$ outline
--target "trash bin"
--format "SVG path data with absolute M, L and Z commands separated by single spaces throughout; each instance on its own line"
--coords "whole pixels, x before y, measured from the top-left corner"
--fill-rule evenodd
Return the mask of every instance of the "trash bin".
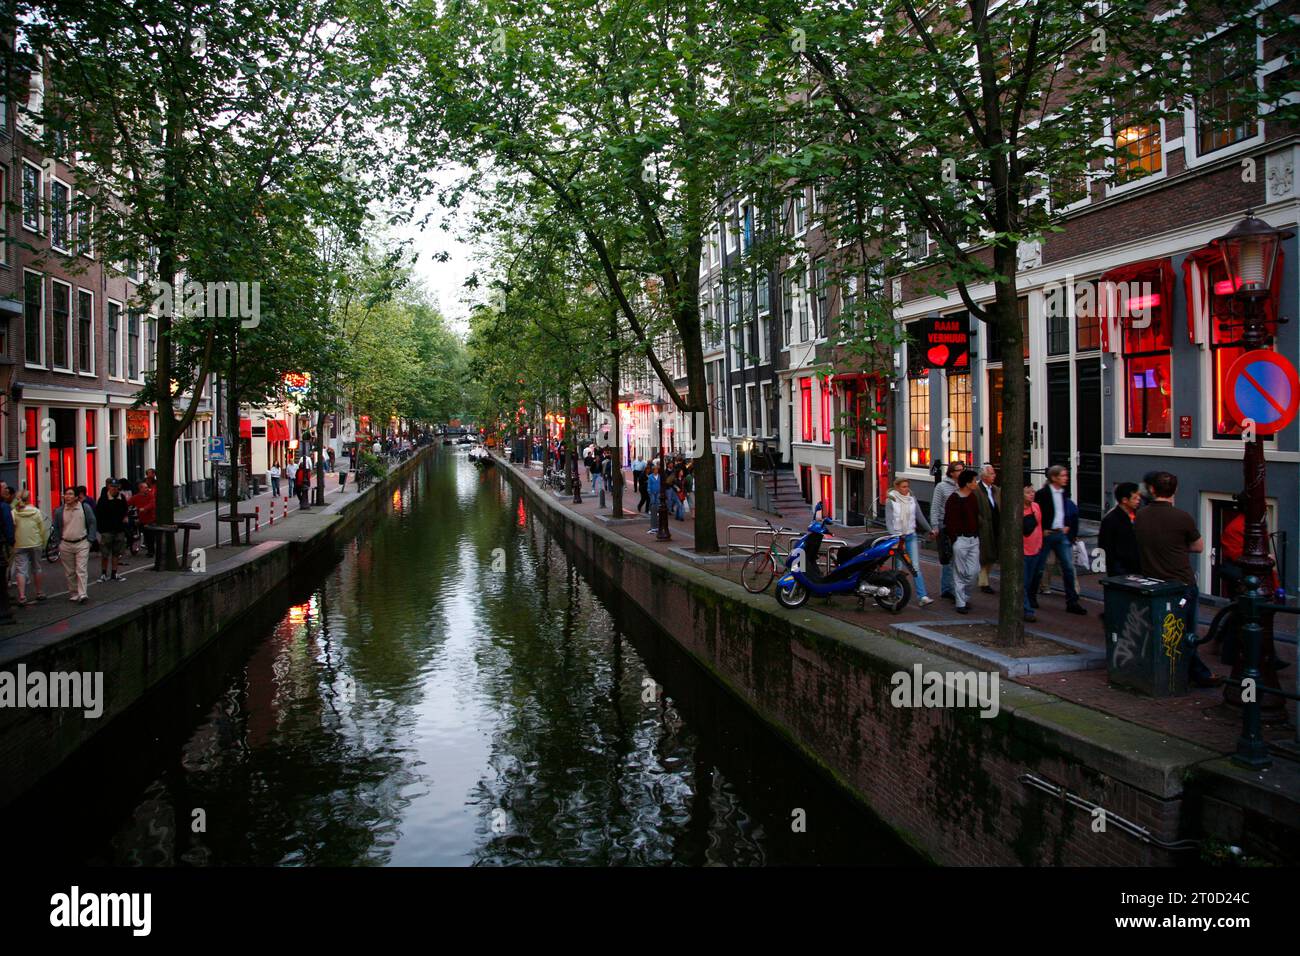
M 1134 689 L 1154 697 L 1178 696 L 1187 693 L 1189 638 L 1195 639 L 1193 611 L 1183 603 L 1187 590 L 1183 583 L 1130 575 L 1103 578 L 1101 582 L 1105 597 L 1104 613 L 1108 672 L 1111 683 Z

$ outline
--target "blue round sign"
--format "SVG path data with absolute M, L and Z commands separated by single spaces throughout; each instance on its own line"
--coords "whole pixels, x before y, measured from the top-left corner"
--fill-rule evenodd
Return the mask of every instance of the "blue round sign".
M 1300 404 L 1300 385 L 1295 367 L 1284 357 L 1270 350 L 1255 350 L 1239 356 L 1228 370 L 1226 381 L 1226 399 L 1229 410 L 1237 421 L 1243 424 L 1248 420 L 1253 421 L 1257 434 L 1274 434 L 1288 426 L 1295 417 Z

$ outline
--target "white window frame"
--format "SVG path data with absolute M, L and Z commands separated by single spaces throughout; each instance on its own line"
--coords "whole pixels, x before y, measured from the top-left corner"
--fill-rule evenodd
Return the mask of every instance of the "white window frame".
M 1124 194 L 1164 180 L 1168 176 L 1170 147 L 1164 118 L 1160 117 L 1156 120 L 1159 125 L 1161 168 L 1159 172 L 1143 176 L 1126 183 L 1117 183 L 1115 179 L 1115 158 L 1113 154 L 1105 157 L 1106 176 L 1105 191 L 1106 198 Z M 1110 109 L 1110 114 L 1104 118 L 1104 128 L 1113 150 L 1115 141 L 1114 110 L 1113 104 Z M 1180 142 L 1185 144 L 1185 136 Z
M 806 204 L 806 199 L 803 188 L 800 187 L 792 193 L 791 202 L 791 216 L 790 216 L 792 236 L 797 238 L 806 234 L 808 227 L 808 220 Z
M 23 352 L 24 364 L 26 368 L 43 370 L 49 368 L 45 363 L 48 356 L 47 348 L 46 323 L 48 307 L 44 274 L 36 270 L 23 268 L 22 299 L 24 306 L 24 348 Z M 26 284 L 28 275 L 37 276 L 41 297 L 39 329 L 41 363 L 33 363 L 27 360 L 26 321 Z
M 729 255 L 735 253 L 737 248 L 737 235 L 736 218 L 737 210 L 734 204 L 727 207 L 724 213 L 726 252 Z
M 40 166 L 25 159 L 22 162 L 22 170 L 24 174 L 20 183 L 20 219 L 22 228 L 36 235 L 43 235 L 44 201 L 44 169 Z M 25 173 L 28 169 L 33 170 L 37 177 L 36 222 L 34 227 L 27 222 L 26 191 L 26 180 Z
M 97 324 L 96 297 L 94 290 L 78 288 L 74 290 L 75 295 L 73 315 L 73 327 L 78 331 L 78 336 L 74 344 L 74 356 L 79 359 L 80 329 L 80 313 L 79 309 L 80 297 L 82 293 L 89 295 L 91 300 L 90 314 L 89 371 L 81 368 L 79 361 L 77 371 L 80 376 L 91 378 L 98 378 L 96 348 L 98 336 Z
M 1191 169 L 1248 151 L 1262 144 L 1265 140 L 1264 117 L 1267 111 L 1265 104 L 1259 104 L 1260 112 L 1256 119 L 1254 135 L 1202 155 L 1199 151 L 1199 130 L 1197 124 L 1197 109 L 1189 96 L 1183 112 L 1183 133 L 1182 140 L 1184 163 L 1187 168 Z M 1284 65 L 1285 58 L 1275 64 L 1267 64 L 1255 73 L 1256 88 L 1262 88 L 1265 75 Z M 1251 25 L 1254 30 L 1256 46 L 1255 55 L 1256 62 L 1262 60 L 1264 39 L 1257 21 Z M 1209 42 L 1229 31 L 1225 24 L 1203 41 Z M 1189 62 L 1186 67 L 1190 74 L 1193 65 Z
M 72 248 L 74 244 L 73 211 L 73 191 L 72 186 L 56 176 L 52 176 L 50 184 L 50 218 L 49 239 L 51 248 L 65 255 L 72 255 Z M 55 204 L 54 195 L 56 186 L 61 186 L 66 191 L 67 199 L 65 210 L 65 221 L 68 245 L 62 246 L 57 244 L 54 228 L 55 216 Z
M 56 285 L 65 287 L 68 291 L 68 313 L 66 321 L 66 336 L 68 365 L 58 364 L 58 355 L 51 355 L 51 370 L 57 372 L 74 373 L 73 357 L 75 352 L 73 334 L 75 309 L 74 288 L 70 283 L 51 276 L 51 289 L 48 308 L 51 331 L 53 331 L 53 324 L 56 320 L 53 310 L 53 292 Z
M 123 343 L 125 331 L 124 327 L 127 313 L 124 303 L 112 298 L 106 298 L 104 320 L 106 350 L 108 346 L 109 324 L 107 320 L 109 307 L 114 305 L 118 307 L 118 326 L 116 331 L 117 343 L 116 354 L 118 363 L 117 374 L 112 374 L 106 360 L 106 376 L 109 380 L 125 382 L 125 359 Z M 106 354 L 113 355 L 112 349 Z

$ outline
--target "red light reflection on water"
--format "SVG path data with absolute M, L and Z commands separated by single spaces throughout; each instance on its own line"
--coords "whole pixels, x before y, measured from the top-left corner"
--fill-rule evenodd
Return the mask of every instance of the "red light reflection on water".
M 517 526 L 523 529 L 526 525 L 527 514 L 524 501 L 521 497 L 519 500 L 517 512 Z

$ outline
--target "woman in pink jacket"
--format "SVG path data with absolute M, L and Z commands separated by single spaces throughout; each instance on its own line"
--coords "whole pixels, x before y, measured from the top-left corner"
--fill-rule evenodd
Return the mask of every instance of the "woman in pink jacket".
M 1035 500 L 1035 490 L 1031 485 L 1025 485 L 1023 494 L 1024 508 L 1023 516 L 1024 570 L 1024 621 L 1033 622 L 1037 619 L 1030 601 L 1029 587 L 1045 557 L 1043 550 L 1042 512 L 1039 505 Z

